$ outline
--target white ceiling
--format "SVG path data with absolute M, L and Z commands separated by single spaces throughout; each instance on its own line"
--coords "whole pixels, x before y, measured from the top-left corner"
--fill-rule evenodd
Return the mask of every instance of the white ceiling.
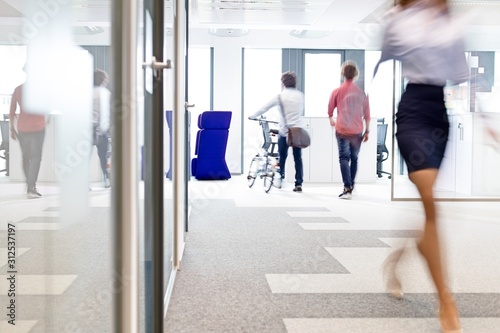
M 286 33 L 292 30 L 332 31 L 338 35 L 353 38 L 353 32 L 368 31 L 380 23 L 385 12 L 391 7 L 393 0 L 190 0 L 190 28 L 194 35 L 207 32 L 211 29 L 247 29 L 251 31 L 261 31 L 255 34 L 263 39 L 268 31 Z M 496 47 L 495 43 L 500 43 L 500 0 L 451 0 L 452 10 L 461 17 L 473 42 L 486 42 Z M 101 44 L 109 42 L 110 10 L 111 0 L 73 0 L 71 12 L 77 40 L 83 44 Z M 53 7 L 42 7 L 43 3 L 58 3 L 58 0 L 47 1 L 17 0 L 0 0 L 0 43 L 7 44 L 13 41 L 12 35 L 23 36 L 27 34 L 23 25 L 27 20 L 36 24 L 36 18 L 43 19 L 43 15 L 53 16 L 58 8 Z M 167 12 L 166 17 L 167 25 L 171 24 L 171 15 L 173 0 L 166 0 Z M 101 27 L 104 29 L 90 29 L 85 27 Z M 31 3 L 31 8 L 26 7 Z

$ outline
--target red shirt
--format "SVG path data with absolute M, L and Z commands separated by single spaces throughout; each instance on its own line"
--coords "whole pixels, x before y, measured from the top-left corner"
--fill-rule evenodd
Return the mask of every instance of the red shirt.
M 335 128 L 337 133 L 347 135 L 361 134 L 363 131 L 363 119 L 370 120 L 370 110 L 368 98 L 363 90 L 356 85 L 352 80 L 346 80 L 342 85 L 331 93 L 328 106 L 328 116 L 332 118 L 335 108 L 337 108 L 337 118 Z
M 10 121 L 13 123 L 17 106 L 19 104 L 19 116 L 17 122 L 17 130 L 20 132 L 37 132 L 43 130 L 46 125 L 45 115 L 32 114 L 27 111 L 23 109 L 22 94 L 22 89 L 23 85 L 19 85 L 21 86 L 16 87 L 13 93 L 10 106 Z

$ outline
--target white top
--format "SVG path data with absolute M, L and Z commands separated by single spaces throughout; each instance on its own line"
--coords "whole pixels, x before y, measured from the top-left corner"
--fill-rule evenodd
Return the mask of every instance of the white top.
M 105 133 L 109 131 L 110 125 L 110 113 L 111 93 L 106 87 L 102 86 L 95 86 L 93 90 L 93 124 L 98 126 L 100 133 Z
M 256 118 L 274 107 L 280 107 L 280 97 L 286 118 L 286 122 L 284 119 L 282 110 L 280 110 L 279 133 L 282 136 L 286 136 L 290 127 L 306 127 L 303 121 L 304 107 L 304 95 L 301 91 L 294 88 L 284 88 L 280 94 L 275 96 L 259 110 L 248 118 Z
M 469 79 L 469 69 L 466 61 L 464 44 L 459 26 L 446 11 L 431 5 L 429 0 L 420 0 L 405 8 L 398 6 L 389 13 L 383 39 L 382 52 L 381 58 L 375 69 L 376 74 L 379 64 L 390 59 L 402 61 L 403 76 L 408 79 L 409 83 L 428 84 L 440 86 L 445 86 L 447 81 L 451 84 L 458 84 Z

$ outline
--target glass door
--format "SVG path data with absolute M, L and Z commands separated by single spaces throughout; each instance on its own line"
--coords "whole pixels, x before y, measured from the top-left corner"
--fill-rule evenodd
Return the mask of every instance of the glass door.
M 176 104 L 176 87 L 182 86 L 179 82 L 174 68 L 178 67 L 175 39 L 175 7 L 159 0 L 144 0 L 143 24 L 142 75 L 144 80 L 141 90 L 143 94 L 144 118 L 143 132 L 144 136 L 144 202 L 144 253 L 143 257 L 144 299 L 144 322 L 142 326 L 146 332 L 163 332 L 163 323 L 173 282 L 178 265 L 176 261 L 177 251 L 176 244 L 179 240 L 176 230 L 185 223 L 177 218 L 177 210 L 184 210 L 184 194 L 177 193 L 176 182 L 180 182 L 181 186 L 186 184 L 183 178 L 179 178 L 179 164 L 178 149 L 179 141 L 177 135 L 184 135 L 178 131 L 178 122 L 184 125 L 184 108 L 179 114 Z M 180 242 L 184 240 L 180 232 Z M 179 61 L 184 62 L 183 58 Z

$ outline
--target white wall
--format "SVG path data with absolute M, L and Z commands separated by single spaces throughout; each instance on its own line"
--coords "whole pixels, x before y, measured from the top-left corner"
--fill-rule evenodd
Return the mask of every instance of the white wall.
M 232 111 L 232 116 L 226 153 L 226 161 L 231 173 L 241 173 L 241 158 L 242 154 L 241 147 L 241 134 L 242 114 L 241 110 L 242 90 L 242 65 L 241 46 L 232 44 L 232 38 L 220 38 L 214 41 L 214 63 L 213 110 L 218 111 Z

